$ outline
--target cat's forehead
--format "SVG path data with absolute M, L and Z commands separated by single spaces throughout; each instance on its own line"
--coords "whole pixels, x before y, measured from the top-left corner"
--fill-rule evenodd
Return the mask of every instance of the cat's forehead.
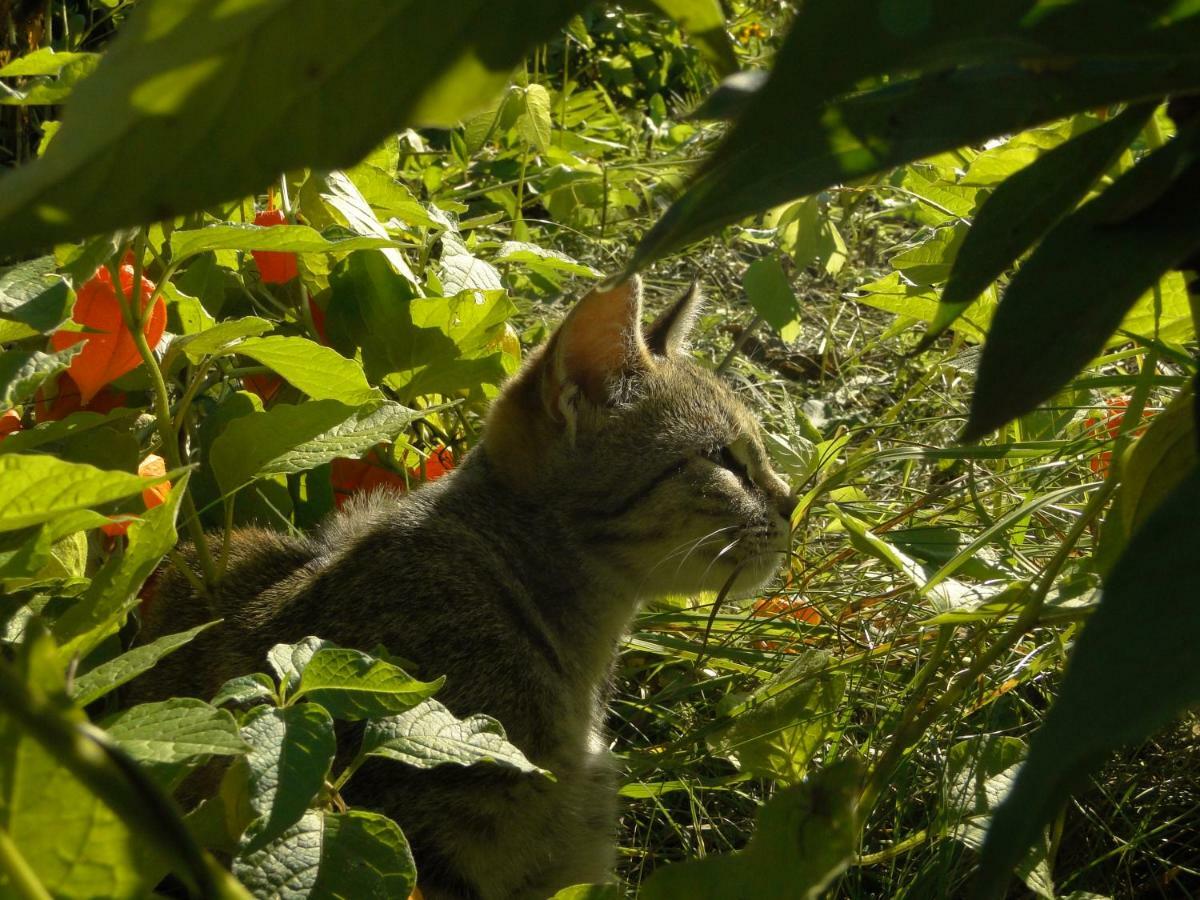
M 656 419 L 659 427 L 676 432 L 683 440 L 732 440 L 744 435 L 757 435 L 759 427 L 753 414 L 730 387 L 713 374 L 688 360 L 680 360 L 660 365 L 648 382 L 643 412 Z

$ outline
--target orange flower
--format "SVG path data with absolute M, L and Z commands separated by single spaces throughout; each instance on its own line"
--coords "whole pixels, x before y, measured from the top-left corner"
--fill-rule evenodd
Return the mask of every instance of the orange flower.
M 21 416 L 16 409 L 9 409 L 0 416 L 0 441 L 5 436 L 22 430 L 22 423 Z
M 813 605 L 791 602 L 781 596 L 774 596 L 756 601 L 751 614 L 757 617 L 767 617 L 786 616 L 811 625 L 819 625 L 822 619 L 820 614 Z
M 167 480 L 146 488 L 142 492 L 142 498 L 147 511 L 164 503 L 171 489 L 171 483 Z M 148 454 L 139 465 L 138 472 L 140 476 L 148 478 L 166 476 L 165 460 L 156 454 Z M 100 526 L 102 532 L 112 538 L 125 534 L 132 523 L 126 520 Z
M 280 284 L 288 282 L 297 276 L 298 270 L 296 254 L 287 252 L 265 251 L 252 250 L 251 254 L 260 271 L 262 282 L 269 284 Z M 269 227 L 288 224 L 283 211 L 269 208 L 255 215 L 254 225 Z
M 340 509 L 355 494 L 368 493 L 385 487 L 405 492 L 410 482 L 432 481 L 454 468 L 455 462 L 451 450 L 439 443 L 421 464 L 408 470 L 409 478 L 384 465 L 380 457 L 378 448 L 373 448 L 361 459 L 335 458 L 331 464 L 331 476 L 336 506 Z
M 1123 422 L 1128 406 L 1128 398 L 1119 397 L 1106 400 L 1103 416 L 1089 416 L 1085 421 L 1085 429 L 1090 436 L 1102 438 L 1106 435 L 1109 440 L 1116 440 L 1120 434 Z M 1106 449 L 1097 453 L 1089 459 L 1089 467 L 1092 472 L 1103 477 L 1106 476 L 1111 466 L 1112 451 Z M 1133 430 L 1132 436 L 1140 435 L 1146 428 L 1142 426 Z
M 44 384 L 34 394 L 34 417 L 36 422 L 61 420 L 73 413 L 84 411 L 102 414 L 126 405 L 127 399 L 126 394 L 111 387 L 104 387 L 86 404 L 82 403 L 81 392 L 68 372 L 62 372 L 48 385 Z
M 89 329 L 85 332 L 58 330 L 50 336 L 51 347 L 57 352 L 84 341 L 84 348 L 71 361 L 68 371 L 80 394 L 81 403 L 86 406 L 106 384 L 141 365 L 142 359 L 122 317 L 120 305 L 108 269 L 103 267 L 79 289 L 71 320 Z M 143 324 L 143 332 L 151 347 L 157 344 L 163 333 L 166 321 L 166 311 L 164 299 L 159 296 Z M 143 277 L 138 290 L 139 308 L 143 313 L 156 286 Z M 132 296 L 134 269 L 124 264 L 120 269 L 122 291 L 125 297 Z

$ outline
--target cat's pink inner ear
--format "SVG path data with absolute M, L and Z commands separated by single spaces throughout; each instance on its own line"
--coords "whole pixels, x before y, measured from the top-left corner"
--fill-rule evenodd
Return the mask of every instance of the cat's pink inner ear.
M 641 329 L 641 280 L 635 277 L 604 290 L 595 290 L 582 298 L 563 323 L 554 341 L 555 373 L 560 386 L 568 381 L 577 384 L 587 397 L 595 402 L 604 402 L 606 387 L 612 379 L 644 369 L 649 363 L 649 355 Z

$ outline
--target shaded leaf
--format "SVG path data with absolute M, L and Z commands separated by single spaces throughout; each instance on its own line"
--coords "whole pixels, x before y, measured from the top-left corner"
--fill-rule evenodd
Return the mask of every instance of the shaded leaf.
M 171 237 L 173 261 L 177 262 L 199 253 L 216 250 L 247 250 L 302 253 L 311 252 L 350 252 L 356 250 L 395 246 L 395 242 L 386 236 L 349 238 L 330 241 L 313 228 L 303 225 L 289 225 L 261 226 L 231 223 L 208 226 L 200 229 L 174 231 Z
M 736 71 L 739 65 L 725 27 L 724 14 L 719 0 L 647 0 L 648 4 L 658 8 L 662 13 L 676 21 L 720 75 L 724 76 Z
M 977 887 L 979 897 L 1002 897 L 1013 868 L 1073 789 L 1085 783 L 1087 776 L 1113 749 L 1145 738 L 1172 720 L 1180 711 L 1200 701 L 1200 664 L 1195 637 L 1200 631 L 1200 569 L 1194 563 L 1200 556 L 1200 532 L 1195 513 L 1200 503 L 1200 470 L 1193 470 L 1137 532 L 1105 582 L 1100 603 L 1078 637 L 1056 701 L 1032 739 L 1029 755 L 1008 795 L 995 814 L 984 847 Z
M 858 764 L 843 760 L 827 768 L 801 784 L 779 790 L 760 810 L 756 830 L 745 850 L 661 867 L 643 884 L 639 896 L 651 900 L 686 897 L 695 900 L 725 900 L 734 896 L 743 900 L 813 900 L 851 860 L 859 835 L 855 812 L 860 774 Z
M 31 398 L 43 382 L 67 368 L 71 360 L 80 350 L 77 346 L 60 352 L 47 354 L 40 351 L 27 351 L 9 350 L 0 354 L 0 409 L 7 409 L 23 403 Z
M 799 306 L 790 282 L 777 259 L 773 257 L 764 257 L 752 263 L 746 271 L 743 282 L 747 297 L 756 311 L 780 336 L 786 343 L 795 340 L 799 333 Z
M 141 704 L 120 712 L 105 723 L 106 732 L 131 756 L 142 763 L 157 764 L 183 763 L 214 755 L 241 755 L 250 748 L 239 736 L 237 724 L 230 713 L 193 698 L 173 698 L 165 701 Z
M 251 749 L 238 766 L 246 771 L 249 805 L 258 818 L 251 823 L 243 837 L 239 855 L 251 854 L 275 840 L 300 821 L 310 803 L 323 787 L 331 766 L 335 750 L 333 723 L 327 711 L 314 704 L 303 704 L 286 708 L 257 707 L 248 714 L 240 734 Z
M 73 94 L 60 130 L 43 157 L 6 176 L 0 195 L 0 243 L 15 254 L 41 245 L 169 217 L 259 190 L 280 172 L 310 166 L 331 169 L 355 163 L 388 133 L 409 124 L 451 125 L 500 90 L 529 47 L 547 39 L 583 5 L 579 2 L 466 0 L 451 7 L 408 0 L 380 7 L 327 0 L 248 0 L 214 17 L 209 0 L 161 0 L 136 6 L 97 69 Z M 307 116 L 280 116 L 280 109 L 308 109 Z M 386 93 L 363 91 L 363 85 L 388 83 Z
M 417 871 L 407 842 L 397 823 L 380 814 L 361 810 L 352 810 L 346 813 L 325 815 L 319 874 L 311 897 L 320 900 L 363 900 L 367 898 L 405 898 L 410 896 L 416 883 Z
M 979 366 L 978 377 L 964 439 L 976 439 L 1053 396 L 1100 350 L 1131 307 L 1168 270 L 1200 245 L 1200 218 L 1194 215 L 1195 199 L 1200 188 L 1200 128 L 1183 133 L 1120 177 L 1110 188 L 1056 225 L 1014 276 L 993 318 Z M 1130 204 L 1141 204 L 1148 195 L 1158 196 L 1151 205 L 1128 216 Z
M 99 665 L 75 679 L 72 692 L 73 700 L 81 706 L 85 706 L 152 668 L 160 659 L 190 642 L 197 634 L 218 623 L 213 621 L 185 631 L 161 637 L 147 644 L 141 645 Z
M 46 256 L 22 263 L 0 272 L 0 319 L 26 326 L 31 334 L 50 332 L 69 317 L 75 296 L 65 279 L 56 273 L 56 260 L 52 257 Z
M 270 677 L 263 673 L 254 673 L 249 675 L 235 677 L 227 681 L 218 691 L 211 701 L 214 706 L 221 706 L 226 703 L 247 704 L 260 700 L 272 701 L 276 699 L 275 686 Z

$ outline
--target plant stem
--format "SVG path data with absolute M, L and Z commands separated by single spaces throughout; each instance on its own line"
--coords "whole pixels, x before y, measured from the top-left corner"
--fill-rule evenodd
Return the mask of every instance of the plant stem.
M 1102 510 L 1116 485 L 1116 480 L 1110 477 L 1102 483 L 1048 563 L 1036 588 L 1027 587 L 1025 593 L 1033 592 L 1014 624 L 985 651 L 976 655 L 972 664 L 931 703 L 919 693 L 912 698 L 902 715 L 894 737 L 872 770 L 859 801 L 859 813 L 864 821 L 878 799 L 892 772 L 902 760 L 907 750 L 919 741 L 938 718 L 951 708 L 973 683 L 1020 640 L 1036 623 L 1042 611 L 1047 594 L 1079 539 Z M 977 650 L 983 639 L 982 632 L 975 642 Z
M 42 884 L 5 829 L 0 828 L 0 871 L 7 876 L 9 888 L 14 892 L 14 896 L 20 900 L 51 900 L 51 895 Z

